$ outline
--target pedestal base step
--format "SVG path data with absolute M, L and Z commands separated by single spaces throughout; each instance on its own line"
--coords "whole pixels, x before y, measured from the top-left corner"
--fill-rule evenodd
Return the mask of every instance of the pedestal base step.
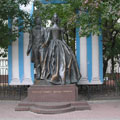
M 87 102 L 83 101 L 66 102 L 28 102 L 22 101 L 24 102 L 19 103 L 17 107 L 14 109 L 17 111 L 29 111 L 39 114 L 55 114 L 69 112 L 79 110 L 90 110 L 90 107 Z

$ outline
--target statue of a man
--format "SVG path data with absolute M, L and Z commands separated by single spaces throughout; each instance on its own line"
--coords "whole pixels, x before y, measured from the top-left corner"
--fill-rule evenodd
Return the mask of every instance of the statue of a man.
M 34 64 L 35 62 L 36 72 L 36 79 L 39 80 L 41 75 L 42 66 L 42 62 L 44 58 L 44 54 L 45 50 L 43 49 L 46 49 L 42 46 L 44 46 L 45 38 L 45 30 L 41 25 L 41 18 L 39 17 L 38 16 L 35 20 L 35 25 L 32 29 L 29 37 L 29 43 L 27 51 L 27 55 L 29 55 L 29 54 L 32 49 L 32 58 L 31 60 Z

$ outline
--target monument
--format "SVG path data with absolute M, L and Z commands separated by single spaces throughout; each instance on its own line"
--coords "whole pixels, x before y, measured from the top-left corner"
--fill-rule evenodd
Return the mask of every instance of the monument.
M 53 15 L 52 22 L 52 27 L 48 28 L 43 28 L 41 25 L 41 21 L 40 17 L 37 17 L 35 21 L 35 25 L 31 31 L 27 53 L 28 56 L 30 52 L 32 49 L 32 62 L 36 63 L 35 64 L 37 74 L 36 77 L 37 82 L 32 86 L 28 88 L 28 95 L 26 99 L 20 103 L 16 109 L 18 111 L 23 111 L 23 110 L 27 111 L 31 111 L 37 113 L 48 113 L 52 114 L 59 113 L 67 112 L 75 110 L 79 110 L 90 109 L 88 104 L 85 102 L 78 101 L 78 91 L 77 84 L 79 81 L 81 77 L 75 56 L 72 51 L 71 49 L 66 43 L 64 39 L 64 28 L 59 27 L 59 23 L 60 21 L 58 16 L 56 13 Z
M 45 39 L 45 30 L 41 25 L 41 21 L 40 17 L 37 17 L 35 21 L 35 25 L 36 24 L 31 31 L 29 38 L 29 43 L 27 53 L 28 56 L 30 52 L 32 49 L 32 56 L 31 61 L 35 64 L 36 70 L 36 74 L 37 72 L 36 77 L 36 79 L 40 79 L 40 75 L 42 67 L 43 56 L 45 49 L 43 46 Z

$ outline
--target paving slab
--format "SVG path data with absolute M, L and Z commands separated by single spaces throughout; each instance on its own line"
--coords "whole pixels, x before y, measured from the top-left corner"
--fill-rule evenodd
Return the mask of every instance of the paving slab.
M 17 106 L 20 101 L 0 101 L 0 120 L 120 120 L 120 100 L 107 100 L 105 101 L 88 101 L 89 104 L 91 108 L 91 110 L 79 111 L 72 112 L 60 114 L 50 115 L 38 114 L 27 111 L 15 111 L 15 107 Z

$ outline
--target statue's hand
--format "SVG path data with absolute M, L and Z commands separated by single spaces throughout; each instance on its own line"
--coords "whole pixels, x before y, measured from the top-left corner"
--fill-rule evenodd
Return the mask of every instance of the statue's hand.
M 27 57 L 29 55 L 30 51 L 28 48 L 27 53 Z
M 43 44 L 42 46 L 43 48 L 46 47 L 46 44 Z

